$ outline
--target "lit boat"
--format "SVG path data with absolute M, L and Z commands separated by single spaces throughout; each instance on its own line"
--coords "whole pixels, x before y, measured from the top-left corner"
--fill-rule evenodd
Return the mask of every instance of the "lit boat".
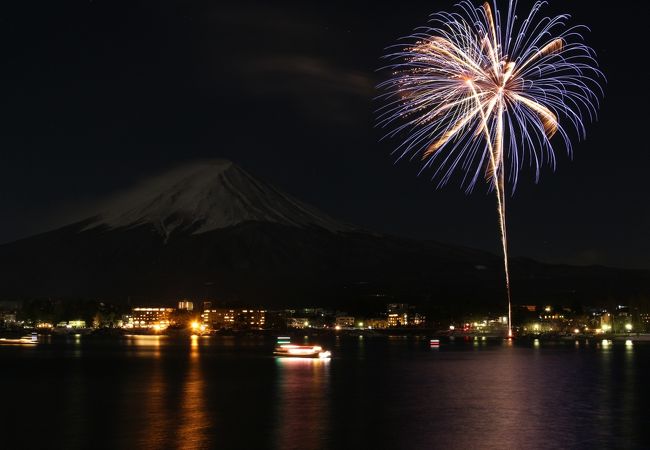
M 277 345 L 273 355 L 280 357 L 316 358 L 326 359 L 331 357 L 331 352 L 324 349 L 320 346 L 298 345 L 288 344 Z
M 20 338 L 0 338 L 0 345 L 36 345 L 38 342 L 38 337 L 36 333 L 32 333 L 31 335 L 27 335 Z

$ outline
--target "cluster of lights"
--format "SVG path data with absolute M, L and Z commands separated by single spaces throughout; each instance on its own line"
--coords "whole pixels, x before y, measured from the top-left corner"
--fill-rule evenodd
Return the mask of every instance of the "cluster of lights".
M 191 329 L 195 332 L 204 332 L 207 328 L 207 326 L 196 321 L 193 321 L 191 324 Z

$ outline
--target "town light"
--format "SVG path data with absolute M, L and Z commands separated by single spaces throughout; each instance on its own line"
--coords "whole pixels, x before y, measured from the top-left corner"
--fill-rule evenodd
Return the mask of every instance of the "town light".
M 625 328 L 628 332 L 631 331 L 632 331 L 633 327 L 631 323 L 627 323 L 625 326 Z
M 200 325 L 199 324 L 198 322 L 194 321 L 191 324 L 191 328 L 194 330 L 198 330 Z

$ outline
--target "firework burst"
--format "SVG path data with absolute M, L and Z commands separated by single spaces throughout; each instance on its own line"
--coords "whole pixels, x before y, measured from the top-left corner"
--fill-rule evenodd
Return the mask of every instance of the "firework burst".
M 406 136 L 395 151 L 399 159 L 420 157 L 423 162 L 422 170 L 434 168 L 434 178 L 441 187 L 457 172 L 462 173 L 462 183 L 469 193 L 483 178 L 496 193 L 503 250 L 508 304 L 508 334 L 512 336 L 510 289 L 506 224 L 506 190 L 508 183 L 514 193 L 522 169 L 530 165 L 539 181 L 541 166 L 548 165 L 555 169 L 556 159 L 552 143 L 561 142 L 571 156 L 571 135 L 585 138 L 585 119 L 594 121 L 602 92 L 599 82 L 605 78 L 597 66 L 594 51 L 583 42 L 581 33 L 586 27 L 567 27 L 569 16 L 543 17 L 540 11 L 546 2 L 537 1 L 523 21 L 516 16 L 517 0 L 511 0 L 503 12 L 487 3 L 478 8 L 468 1 L 459 2 L 456 12 L 432 14 L 429 27 L 420 28 L 404 40 L 408 44 L 392 47 L 389 55 L 391 78 L 378 86 L 386 92 L 379 97 L 386 103 L 378 112 L 378 126 L 390 129 L 386 137 Z

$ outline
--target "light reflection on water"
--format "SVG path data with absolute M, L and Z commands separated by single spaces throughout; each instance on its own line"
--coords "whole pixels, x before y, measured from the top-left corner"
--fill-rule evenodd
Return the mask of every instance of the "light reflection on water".
M 134 339 L 132 344 L 142 346 L 147 343 L 156 349 L 153 353 L 146 352 L 142 355 L 155 355 L 156 359 L 150 367 L 150 370 L 145 382 L 133 383 L 133 390 L 129 390 L 126 395 L 133 396 L 129 400 L 129 410 L 137 410 L 141 411 L 143 421 L 137 421 L 143 424 L 143 428 L 132 431 L 138 439 L 134 439 L 140 448 L 150 448 L 154 446 L 159 447 L 169 440 L 171 424 L 168 415 L 166 404 L 167 381 L 159 360 L 160 353 L 159 348 L 159 339 Z
M 144 356 L 149 354 L 157 358 L 161 356 L 160 348 L 167 338 L 167 336 L 155 335 L 125 335 L 125 342 L 127 346 L 132 347 L 130 354 L 134 356 Z
M 325 443 L 329 434 L 329 371 L 330 359 L 292 358 L 277 358 L 276 362 L 278 367 L 276 412 L 274 419 L 277 436 L 274 440 L 275 447 L 280 449 L 293 448 L 298 444 L 301 449 L 318 449 L 325 448 Z
M 323 448 L 650 448 L 647 430 L 650 368 L 650 345 L 621 341 L 565 342 L 496 343 L 470 339 L 452 344 L 444 341 L 439 349 L 430 349 L 426 339 L 337 339 L 321 343 L 335 351 L 333 360 L 275 359 L 270 356 L 274 344 L 260 339 L 145 336 L 127 336 L 123 340 L 53 339 L 35 348 L 0 348 L 0 362 L 11 370 L 0 371 L 0 384 L 13 387 L 5 391 L 5 402 L 14 406 L 0 413 L 3 424 L 13 417 L 32 417 L 34 404 L 55 412 L 37 417 L 40 434 L 29 434 L 34 422 L 18 421 L 15 429 L 7 429 L 8 437 L 29 435 L 34 448 L 228 448 L 318 449 Z M 43 374 L 49 374 L 48 383 L 42 383 Z
M 200 338 L 192 335 L 190 347 L 190 358 L 183 382 L 179 427 L 176 436 L 178 448 L 196 449 L 209 447 L 209 432 L 211 425 L 207 410 L 204 390 L 205 378 L 201 368 L 200 353 Z

